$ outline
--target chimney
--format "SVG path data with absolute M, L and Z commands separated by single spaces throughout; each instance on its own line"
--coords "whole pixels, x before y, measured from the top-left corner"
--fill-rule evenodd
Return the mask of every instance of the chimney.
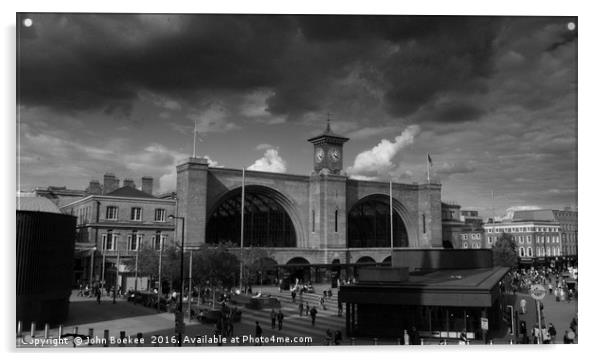
M 119 187 L 119 179 L 117 179 L 113 173 L 107 173 L 104 175 L 103 184 L 103 194 L 107 194 L 110 193 L 115 190 Z
M 102 191 L 100 183 L 98 180 L 91 180 L 89 184 L 89 186 L 87 190 L 86 190 L 88 194 L 94 195 L 98 195 L 102 194 Z
M 141 188 L 142 192 L 144 192 L 150 195 L 154 194 L 153 193 L 153 178 L 148 176 L 144 176 L 141 181 L 142 183 Z
M 135 188 L 135 184 L 133 180 L 129 178 L 125 178 L 123 182 L 123 186 L 126 187 L 126 186 L 128 187 Z

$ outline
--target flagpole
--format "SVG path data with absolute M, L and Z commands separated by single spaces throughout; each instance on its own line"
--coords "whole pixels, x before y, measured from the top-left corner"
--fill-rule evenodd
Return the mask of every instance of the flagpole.
M 193 139 L 193 157 L 196 158 L 197 156 L 196 150 L 197 136 L 197 121 L 195 118 L 195 124 L 193 134 L 194 132 Z
M 243 288 L 243 255 L 244 233 L 244 213 L 245 191 L 245 170 L 243 167 L 242 172 L 242 184 L 241 207 L 241 222 L 240 245 L 240 289 L 242 294 Z
M 430 184 L 430 162 L 429 160 L 430 156 L 427 152 L 427 160 L 426 164 L 427 168 L 427 183 Z
M 390 178 L 389 191 L 389 197 L 390 223 L 390 228 L 391 244 L 391 248 L 392 250 L 394 246 L 393 233 L 393 207 L 392 203 L 393 199 L 392 194 L 392 181 Z

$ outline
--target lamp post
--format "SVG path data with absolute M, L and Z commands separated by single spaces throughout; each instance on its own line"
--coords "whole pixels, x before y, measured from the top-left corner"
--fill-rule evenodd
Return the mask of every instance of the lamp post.
M 182 220 L 182 230 L 181 243 L 180 266 L 180 296 L 178 308 L 179 314 L 178 318 L 182 316 L 183 308 L 183 295 L 184 273 L 184 237 L 185 221 L 185 217 L 181 217 L 170 215 L 169 218 L 172 219 L 178 219 Z M 182 345 L 182 334 L 181 330 L 178 330 L 178 346 L 181 347 Z

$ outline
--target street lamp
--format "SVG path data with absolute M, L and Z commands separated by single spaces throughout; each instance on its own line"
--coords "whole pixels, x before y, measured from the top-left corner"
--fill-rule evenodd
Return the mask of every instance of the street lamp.
M 178 309 L 179 313 L 175 320 L 177 324 L 178 317 L 182 318 L 183 306 L 183 293 L 184 271 L 184 237 L 185 221 L 185 217 L 180 217 L 171 215 L 167 218 L 172 219 L 178 219 L 182 220 L 182 229 L 181 244 L 180 267 L 180 296 Z M 178 328 L 178 346 L 181 347 L 182 345 L 182 330 Z

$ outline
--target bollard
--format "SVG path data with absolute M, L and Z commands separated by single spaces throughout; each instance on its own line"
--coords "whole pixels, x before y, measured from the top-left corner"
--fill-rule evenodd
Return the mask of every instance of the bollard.
M 94 342 L 92 342 L 92 340 L 94 337 L 94 330 L 93 328 L 89 328 L 88 331 L 88 346 L 93 346 Z
M 512 345 L 513 344 L 513 340 L 512 337 L 509 341 L 509 344 Z
M 445 339 L 444 338 L 443 342 L 444 340 L 443 345 L 447 345 L 447 340 Z
M 103 347 L 109 347 L 109 330 L 104 329 L 103 342 Z
M 140 332 L 139 331 L 136 335 L 136 339 L 137 341 L 136 346 L 141 347 L 139 346 L 143 346 L 143 345 L 140 340 L 143 338 L 143 334 Z
M 352 337 L 351 340 L 351 345 L 356 345 L 356 339 Z
M 489 344 L 491 345 L 495 344 L 493 342 L 493 339 L 490 339 Z
M 58 333 L 58 337 L 61 338 L 62 338 L 62 334 L 63 326 L 62 323 L 60 326 L 59 324 Z
M 22 338 L 22 321 L 18 321 L 17 326 L 17 338 Z
M 47 323 L 45 323 L 44 332 L 44 339 L 48 339 L 49 335 L 49 324 Z
M 378 345 L 378 338 L 373 338 L 373 345 Z
M 397 343 L 398 345 L 402 345 L 402 339 L 401 338 L 397 338 Z
M 126 332 L 124 331 L 120 331 L 120 337 L 121 343 L 120 341 L 119 346 L 123 347 L 124 346 L 125 346 L 124 342 L 123 342 L 126 338 Z
M 465 344 L 468 345 L 470 345 L 470 340 L 467 339 Z
M 35 322 L 31 322 L 30 337 L 33 338 L 35 337 L 36 325 L 36 323 Z
M 424 345 L 424 340 L 422 337 L 420 340 L 420 345 Z

